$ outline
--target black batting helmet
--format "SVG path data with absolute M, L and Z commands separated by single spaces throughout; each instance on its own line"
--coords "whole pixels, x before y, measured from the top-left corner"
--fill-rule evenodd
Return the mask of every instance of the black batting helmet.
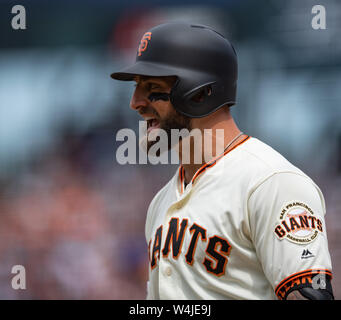
M 184 23 L 167 23 L 154 27 L 144 34 L 138 47 L 135 64 L 111 75 L 114 79 L 126 81 L 133 80 L 136 75 L 147 76 L 178 76 L 170 94 L 170 100 L 175 109 L 182 114 L 194 118 L 204 117 L 225 105 L 231 106 L 235 104 L 236 98 L 237 68 L 237 58 L 236 53 L 232 45 L 224 36 L 207 26 Z M 204 95 L 200 101 L 192 98 L 200 92 Z

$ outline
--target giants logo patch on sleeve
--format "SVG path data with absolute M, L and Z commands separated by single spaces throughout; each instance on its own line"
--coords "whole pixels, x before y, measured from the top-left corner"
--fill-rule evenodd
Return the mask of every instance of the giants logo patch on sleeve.
M 323 232 L 323 228 L 322 221 L 317 217 L 309 206 L 301 202 L 294 201 L 285 205 L 282 209 L 279 219 L 279 223 L 275 227 L 274 231 L 279 240 L 287 239 L 295 243 L 300 244 L 306 244 L 311 242 L 317 238 L 319 232 Z

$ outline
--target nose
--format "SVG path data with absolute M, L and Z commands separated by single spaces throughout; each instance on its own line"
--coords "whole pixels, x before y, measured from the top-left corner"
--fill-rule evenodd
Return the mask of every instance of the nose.
M 144 93 L 140 90 L 137 88 L 136 88 L 131 99 L 130 103 L 130 107 L 134 110 L 138 111 L 141 107 L 146 107 L 148 104 L 148 99 Z

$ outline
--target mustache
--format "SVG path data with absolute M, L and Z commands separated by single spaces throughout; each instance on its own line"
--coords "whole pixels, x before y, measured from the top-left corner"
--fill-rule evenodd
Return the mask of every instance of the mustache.
M 157 111 L 156 112 L 153 108 L 146 106 L 144 106 L 140 108 L 139 111 L 138 111 L 141 116 L 144 114 L 152 114 L 158 117 L 159 119 L 160 117 L 160 116 Z

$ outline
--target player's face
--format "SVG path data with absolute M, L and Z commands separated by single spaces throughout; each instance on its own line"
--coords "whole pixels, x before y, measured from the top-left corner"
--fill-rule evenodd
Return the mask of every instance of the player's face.
M 139 112 L 139 113 L 147 122 L 147 136 L 154 130 L 162 129 L 166 131 L 168 139 L 168 146 L 171 147 L 170 141 L 171 137 L 171 129 L 178 129 L 180 130 L 184 128 L 191 130 L 191 123 L 190 118 L 182 115 L 176 111 L 169 100 L 165 99 L 154 99 L 150 100 L 150 95 L 155 94 L 170 93 L 172 87 L 177 77 L 143 77 L 137 76 L 135 79 L 136 83 L 136 87 L 130 103 L 131 108 Z M 147 146 L 148 150 L 157 141 L 148 141 Z

